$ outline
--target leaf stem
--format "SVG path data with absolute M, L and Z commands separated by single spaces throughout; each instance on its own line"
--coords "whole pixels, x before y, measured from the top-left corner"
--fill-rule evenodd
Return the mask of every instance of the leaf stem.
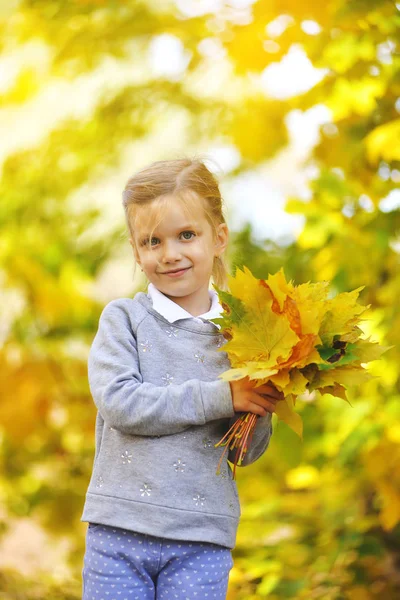
M 248 449 L 251 443 L 258 417 L 256 414 L 248 412 L 243 414 L 239 417 L 235 421 L 228 431 L 223 437 L 214 447 L 225 446 L 224 450 L 220 458 L 217 468 L 217 474 L 219 474 L 223 459 L 228 450 L 236 450 L 233 462 L 233 480 L 236 476 L 236 467 L 241 465 Z

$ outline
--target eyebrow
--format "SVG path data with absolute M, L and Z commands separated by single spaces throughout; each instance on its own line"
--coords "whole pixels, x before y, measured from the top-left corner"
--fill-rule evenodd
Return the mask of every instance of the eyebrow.
M 189 229 L 193 229 L 198 228 L 198 224 L 194 223 L 188 223 L 176 229 L 182 230 Z
M 194 223 L 189 223 L 181 226 L 176 229 L 178 231 L 182 231 L 190 229 L 195 229 L 199 230 L 200 228 L 198 224 Z M 149 236 L 151 232 L 140 232 L 138 236 L 141 239 Z M 152 234 L 156 235 L 155 230 Z

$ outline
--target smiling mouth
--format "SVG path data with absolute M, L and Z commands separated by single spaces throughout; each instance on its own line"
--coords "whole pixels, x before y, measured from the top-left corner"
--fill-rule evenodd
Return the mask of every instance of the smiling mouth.
M 170 274 L 177 273 L 188 270 L 191 267 L 187 267 L 185 268 L 181 268 L 165 272 L 160 273 L 162 274 Z

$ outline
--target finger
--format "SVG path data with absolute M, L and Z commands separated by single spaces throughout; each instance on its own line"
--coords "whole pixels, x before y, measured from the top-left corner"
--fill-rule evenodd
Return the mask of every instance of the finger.
M 271 385 L 272 384 L 263 384 L 255 389 L 256 393 L 261 393 L 274 398 L 281 399 L 284 397 L 283 392 L 279 391 L 276 387 Z
M 275 405 L 279 400 L 279 398 L 272 396 L 268 394 L 259 394 L 261 397 L 265 399 L 271 403 L 272 403 Z
M 254 404 L 253 406 L 258 408 L 253 411 L 250 412 L 257 412 L 261 416 L 265 416 L 270 413 L 270 414 L 275 413 L 276 409 L 275 405 L 271 404 L 262 405 Z
M 270 399 L 260 395 L 257 395 L 253 397 L 252 402 L 257 405 L 261 407 L 269 412 L 272 412 L 276 410 L 275 405 L 277 401 L 275 398 L 270 398 Z
M 283 399 L 284 397 L 284 395 L 282 391 L 278 390 L 275 386 L 271 386 L 270 389 L 270 391 L 268 391 L 268 395 L 276 397 L 278 399 Z
M 260 416 L 266 416 L 268 413 L 267 409 L 260 405 L 256 403 L 251 403 L 249 406 L 249 412 L 256 414 Z

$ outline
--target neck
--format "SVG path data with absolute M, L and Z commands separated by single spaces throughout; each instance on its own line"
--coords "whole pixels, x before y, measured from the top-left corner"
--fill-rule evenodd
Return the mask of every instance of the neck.
M 192 315 L 196 317 L 209 311 L 212 303 L 207 286 L 201 289 L 190 295 L 186 296 L 179 297 L 166 295 L 170 299 Z

